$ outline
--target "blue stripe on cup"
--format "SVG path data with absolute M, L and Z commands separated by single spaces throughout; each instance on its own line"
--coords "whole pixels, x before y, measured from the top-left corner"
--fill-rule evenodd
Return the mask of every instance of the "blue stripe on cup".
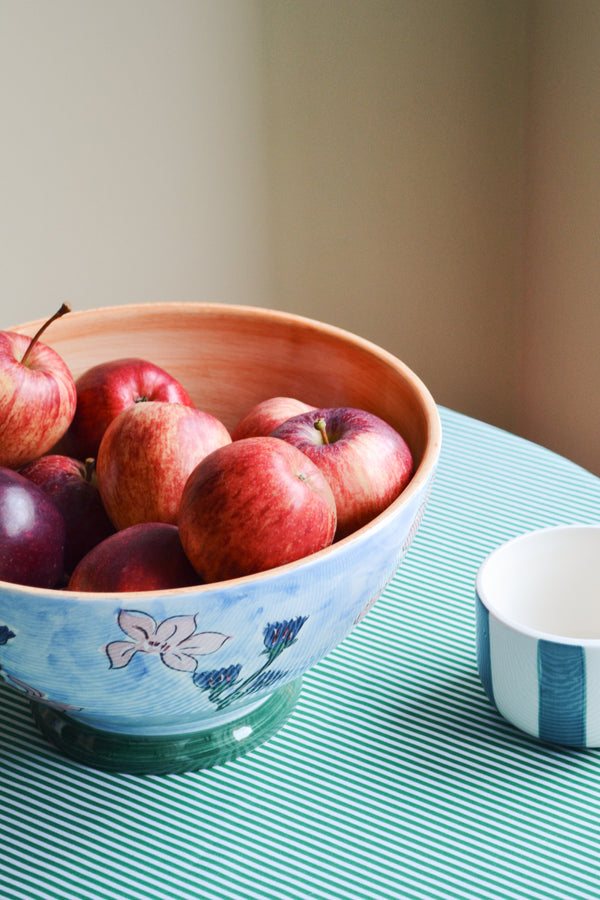
M 477 639 L 476 643 L 477 657 L 477 665 L 480 679 L 487 696 L 495 706 L 491 666 L 489 615 L 488 611 L 476 592 L 476 608 L 475 606 Z
M 502 715 L 518 727 L 547 743 L 582 748 L 587 746 L 588 735 L 587 718 L 587 677 L 585 649 L 580 646 L 519 635 L 492 617 L 476 592 L 475 609 L 477 664 L 479 676 L 486 694 Z M 596 737 L 594 746 L 600 746 L 600 738 Z
M 586 746 L 586 678 L 584 649 L 580 646 L 557 643 L 545 640 L 539 640 L 537 649 L 539 686 L 539 738 L 545 741 L 565 745 L 581 747 Z

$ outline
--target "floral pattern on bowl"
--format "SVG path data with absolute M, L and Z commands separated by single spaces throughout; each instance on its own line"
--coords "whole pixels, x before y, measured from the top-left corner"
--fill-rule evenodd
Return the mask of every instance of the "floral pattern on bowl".
M 191 615 L 172 616 L 158 624 L 153 617 L 143 611 L 121 609 L 117 617 L 120 628 L 131 639 L 112 641 L 106 645 L 105 650 L 111 668 L 126 668 L 136 653 L 158 655 L 165 666 L 176 671 L 192 673 L 194 686 L 208 693 L 208 698 L 220 710 L 247 696 L 273 687 L 289 673 L 269 668 L 282 652 L 296 643 L 298 634 L 308 617 L 298 616 L 292 619 L 267 624 L 263 631 L 264 654 L 267 658 L 253 673 L 241 680 L 243 665 L 237 662 L 216 669 L 197 672 L 198 662 L 195 657 L 209 655 L 220 649 L 232 636 L 218 632 L 196 630 L 197 616 Z
M 387 351 L 336 327 L 287 313 L 244 306 L 176 302 L 140 304 L 76 311 L 54 323 L 51 342 L 76 377 L 91 366 L 121 355 L 151 359 L 183 383 L 197 406 L 213 413 L 231 429 L 246 411 L 265 396 L 303 396 L 316 406 L 349 406 L 370 410 L 397 428 L 411 446 L 416 466 L 413 478 L 400 497 L 368 525 L 320 553 L 255 576 L 179 590 L 106 595 L 62 590 L 48 591 L 0 582 L 0 676 L 13 688 L 45 706 L 71 710 L 69 730 L 91 728 L 104 734 L 146 738 L 182 736 L 213 729 L 276 705 L 277 697 L 296 695 L 291 688 L 344 639 L 368 611 L 394 575 L 417 528 L 439 458 L 441 432 L 436 403 L 418 377 Z M 17 326 L 24 333 L 35 333 L 41 321 Z
M 126 667 L 136 653 L 151 654 L 159 654 L 162 662 L 170 668 L 180 671 L 193 672 L 198 664 L 194 656 L 207 655 L 216 651 L 231 637 L 217 632 L 196 632 L 196 617 L 191 615 L 172 616 L 158 624 L 154 618 L 145 612 L 121 609 L 118 615 L 118 623 L 121 629 L 131 640 L 122 640 L 114 641 L 106 645 L 105 650 L 112 668 L 121 668 Z

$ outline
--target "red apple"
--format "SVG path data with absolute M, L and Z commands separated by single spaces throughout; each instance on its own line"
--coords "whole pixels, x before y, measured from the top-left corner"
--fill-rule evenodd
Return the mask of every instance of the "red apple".
M 232 431 L 232 440 L 236 440 L 253 436 L 268 436 L 277 427 L 289 418 L 311 410 L 313 407 L 297 399 L 288 397 L 272 397 L 258 403 L 247 412 Z
M 69 311 L 69 307 L 65 304 L 38 331 L 33 339 L 17 332 L 0 331 L 0 466 L 16 468 L 50 449 L 63 435 L 72 421 L 76 404 L 76 388 L 70 371 L 64 360 L 50 347 L 39 342 L 39 338 L 51 322 Z
M 83 460 L 96 457 L 101 439 L 109 423 L 123 410 L 135 403 L 146 401 L 176 402 L 192 408 L 193 403 L 185 388 L 166 371 L 153 363 L 139 358 L 122 358 L 95 365 L 76 379 L 77 406 L 72 423 L 64 442 L 57 450 Z
M 219 581 L 260 572 L 301 558 L 325 548 L 332 542 L 336 524 L 335 502 L 330 488 L 320 470 L 303 454 L 290 444 L 270 437 L 251 437 L 233 442 L 208 455 L 192 472 L 185 486 L 178 519 L 181 539 L 185 552 L 204 582 Z
M 54 588 L 62 578 L 65 541 L 65 525 L 61 513 L 39 487 L 13 470 L 0 466 L 0 580 L 39 588 Z
M 106 510 L 116 528 L 120 529 L 143 522 L 159 522 L 176 523 L 181 495 L 188 476 L 195 467 L 208 453 L 232 441 L 229 433 L 220 420 L 208 413 L 179 403 L 148 401 L 131 405 L 117 416 L 109 425 L 101 441 L 96 466 L 99 490 Z
M 90 592 L 121 592 L 166 590 L 197 585 L 200 579 L 183 551 L 176 525 L 161 523 L 143 523 L 129 527 L 110 536 L 92 549 L 79 563 L 71 577 L 68 586 L 68 590 Z
M 94 546 L 112 534 L 115 530 L 106 512 L 99 493 L 93 460 L 88 460 L 84 463 L 71 457 L 60 455 L 46 455 L 30 462 L 20 469 L 20 473 L 41 488 L 44 492 L 55 504 L 63 516 L 66 527 L 66 538 L 64 568 L 66 573 L 72 573 L 78 562 Z
M 340 539 L 366 524 L 387 507 L 402 491 L 412 476 L 413 462 L 410 450 L 401 435 L 390 425 L 374 414 L 353 408 L 332 408 L 315 410 L 290 419 L 274 430 L 273 436 L 289 442 L 306 454 L 322 470 L 335 495 L 338 521 L 336 539 Z

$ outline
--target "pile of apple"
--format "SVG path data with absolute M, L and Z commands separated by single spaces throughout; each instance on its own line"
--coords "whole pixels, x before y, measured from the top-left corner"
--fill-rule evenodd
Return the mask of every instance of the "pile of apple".
M 318 409 L 292 397 L 267 398 L 247 412 L 231 433 L 216 416 L 195 407 L 185 387 L 157 364 L 137 358 L 116 359 L 94 366 L 75 380 L 63 358 L 39 339 L 48 325 L 70 309 L 65 304 L 31 339 L 16 332 L 0 331 L 0 580 L 31 586 L 93 592 L 160 590 L 210 583 L 261 572 L 313 554 L 368 523 L 401 493 L 414 472 L 410 450 L 401 435 L 381 418 L 353 407 Z

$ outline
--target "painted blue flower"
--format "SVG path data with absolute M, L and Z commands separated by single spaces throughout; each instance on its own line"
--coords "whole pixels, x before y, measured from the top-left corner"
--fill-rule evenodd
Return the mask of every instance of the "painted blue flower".
M 297 616 L 296 618 L 268 624 L 264 629 L 263 640 L 266 651 L 273 658 L 296 642 L 297 636 L 302 626 L 307 620 L 308 616 Z
M 4 645 L 11 639 L 15 637 L 15 634 L 5 625 L 0 625 L 0 645 Z
M 264 670 L 247 686 L 245 693 L 250 694 L 271 687 L 283 678 L 288 672 L 277 670 Z
M 235 684 L 242 668 L 241 664 L 235 664 L 223 668 L 195 673 L 193 677 L 193 683 L 201 690 L 210 691 L 210 699 L 212 700 L 219 696 L 220 693 Z
M 276 658 L 285 650 L 296 642 L 298 633 L 309 616 L 298 616 L 292 619 L 267 624 L 263 631 L 264 654 L 266 658 L 258 669 L 244 679 L 240 680 L 242 665 L 236 664 L 218 669 L 195 672 L 192 679 L 195 686 L 208 693 L 209 699 L 217 704 L 217 708 L 221 710 L 250 694 L 270 688 L 281 680 L 289 672 L 268 669 Z

